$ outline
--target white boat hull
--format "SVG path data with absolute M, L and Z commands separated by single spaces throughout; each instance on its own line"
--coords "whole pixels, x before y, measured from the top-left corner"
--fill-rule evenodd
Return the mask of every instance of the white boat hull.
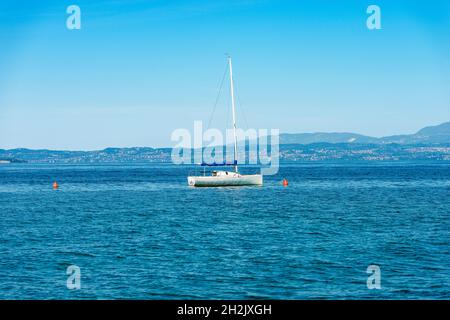
M 189 186 L 198 187 L 212 187 L 235 186 L 262 185 L 263 183 L 263 176 L 260 174 L 253 175 L 240 175 L 235 177 L 229 176 L 188 176 L 188 182 Z

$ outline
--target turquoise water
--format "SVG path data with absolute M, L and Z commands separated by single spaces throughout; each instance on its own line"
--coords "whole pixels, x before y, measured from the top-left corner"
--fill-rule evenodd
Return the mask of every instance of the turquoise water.
M 307 299 L 450 299 L 450 166 L 446 164 L 409 164 L 346 165 L 283 165 L 278 176 L 266 177 L 264 187 L 194 189 L 187 186 L 186 175 L 192 168 L 168 165 L 0 165 L 0 299 L 210 299 L 252 299 L 256 298 Z M 368 290 L 366 269 L 371 263 L 381 267 L 381 289 Z M 81 268 L 81 289 L 68 290 L 66 270 L 70 264 Z M 283 177 L 288 178 L 290 185 L 285 188 L 280 185 Z M 60 190 L 52 190 L 52 181 L 59 181 Z

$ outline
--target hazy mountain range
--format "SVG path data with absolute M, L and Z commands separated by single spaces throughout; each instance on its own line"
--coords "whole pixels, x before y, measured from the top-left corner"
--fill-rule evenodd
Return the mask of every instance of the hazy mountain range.
M 450 122 L 446 122 L 439 125 L 426 127 L 413 134 L 388 136 L 379 138 L 361 135 L 354 133 L 325 133 L 321 132 L 313 133 L 285 134 L 280 134 L 280 144 L 300 144 L 323 143 L 348 143 L 371 144 L 387 144 L 391 143 L 402 144 L 429 144 L 450 143 Z
M 450 161 L 450 122 L 439 125 L 423 128 L 414 134 L 406 135 L 400 135 L 377 138 L 351 133 L 316 133 L 280 134 L 280 159 L 290 161 L 384 161 L 415 160 Z M 0 164 L 11 162 L 54 163 L 118 163 L 147 162 L 170 163 L 172 148 L 164 148 L 134 147 L 132 148 L 111 148 L 95 151 L 69 151 L 17 149 L 6 150 L 0 149 Z

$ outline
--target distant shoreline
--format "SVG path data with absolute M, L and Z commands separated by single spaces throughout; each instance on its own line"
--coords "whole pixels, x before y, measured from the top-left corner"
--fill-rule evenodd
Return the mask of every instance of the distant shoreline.
M 343 160 L 333 161 L 329 160 L 315 161 L 288 161 L 284 160 L 280 161 L 280 166 L 312 166 L 328 166 L 332 167 L 349 166 L 431 166 L 450 165 L 450 160 L 395 160 L 397 161 L 379 160 L 366 161 L 358 160 Z M 198 167 L 198 164 L 175 164 L 171 162 L 148 162 L 137 161 L 133 162 L 87 162 L 83 163 L 53 162 L 12 162 L 4 163 L 0 162 L 0 165 L 8 166 L 13 165 L 20 167 L 21 166 L 78 166 L 82 167 L 95 166 L 162 166 L 185 167 Z M 261 165 L 249 164 L 242 163 L 239 167 L 244 168 L 261 167 Z
M 0 159 L 0 164 L 4 164 L 21 163 L 27 163 L 27 161 L 16 159 Z
M 410 161 L 450 161 L 450 143 L 434 144 L 367 144 L 339 143 L 335 144 L 327 143 L 315 143 L 313 144 L 283 144 L 279 146 L 279 156 L 280 162 L 297 162 L 306 163 L 329 162 L 387 162 Z M 73 164 L 82 163 L 86 164 L 101 163 L 172 163 L 172 148 L 110 148 L 99 151 L 62 151 L 21 149 L 5 150 L 0 149 L 0 160 L 8 161 L 16 163 L 62 163 Z M 259 154 L 248 146 L 238 150 L 238 159 L 245 163 L 251 162 L 255 163 Z M 191 158 L 191 164 L 196 162 Z M 191 148 L 191 155 L 194 154 Z

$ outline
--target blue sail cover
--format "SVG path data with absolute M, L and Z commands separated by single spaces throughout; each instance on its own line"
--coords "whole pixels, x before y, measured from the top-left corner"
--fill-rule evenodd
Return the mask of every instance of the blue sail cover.
M 216 162 L 212 163 L 207 163 L 203 162 L 202 161 L 201 166 L 236 166 L 237 164 L 237 160 L 233 160 L 235 161 L 232 163 L 214 163 Z

